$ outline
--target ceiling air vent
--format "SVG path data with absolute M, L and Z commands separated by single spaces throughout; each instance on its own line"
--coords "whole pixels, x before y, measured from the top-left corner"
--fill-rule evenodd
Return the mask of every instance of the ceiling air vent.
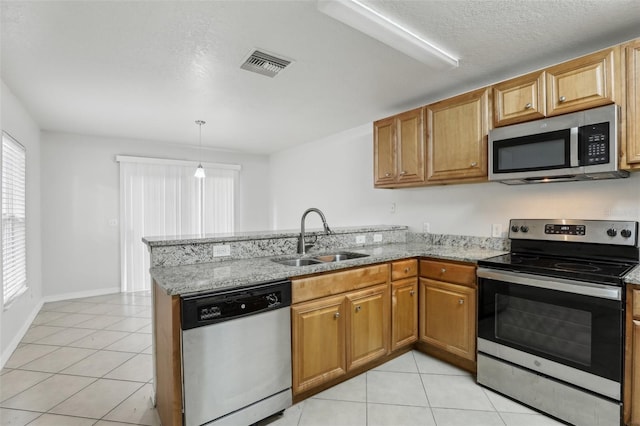
M 241 66 L 241 68 L 250 71 L 270 77 L 274 77 L 287 66 L 291 63 L 291 61 L 279 58 L 263 52 L 255 50 L 246 60 Z

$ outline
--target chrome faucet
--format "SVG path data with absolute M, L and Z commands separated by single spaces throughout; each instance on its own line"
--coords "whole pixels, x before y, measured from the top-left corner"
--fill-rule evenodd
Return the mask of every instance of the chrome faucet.
M 316 208 L 308 208 L 303 214 L 301 220 L 301 230 L 298 243 L 298 253 L 303 255 L 306 254 L 306 249 L 311 247 L 316 243 L 311 244 L 307 244 L 305 240 L 305 220 L 307 215 L 311 212 L 315 212 L 319 214 L 321 218 L 323 225 L 325 234 L 329 235 L 333 233 L 327 224 L 326 219 L 322 211 Z

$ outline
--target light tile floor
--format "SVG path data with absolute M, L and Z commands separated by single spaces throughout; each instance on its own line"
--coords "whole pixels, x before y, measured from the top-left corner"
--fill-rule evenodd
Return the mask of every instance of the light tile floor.
M 122 293 L 45 304 L 16 350 L 0 373 L 0 425 L 23 426 L 75 426 L 160 425 L 157 413 L 151 404 L 152 384 L 151 335 L 151 298 L 149 293 Z M 469 373 L 413 350 L 379 367 L 325 391 L 290 408 L 281 416 L 275 416 L 259 424 L 274 426 L 310 426 L 314 425 L 353 426 L 409 426 L 413 425 L 438 426 L 458 425 L 545 426 L 559 423 L 477 385 Z

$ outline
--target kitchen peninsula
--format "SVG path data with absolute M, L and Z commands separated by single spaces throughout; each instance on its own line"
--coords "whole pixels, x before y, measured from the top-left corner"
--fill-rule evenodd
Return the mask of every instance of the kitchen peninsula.
M 407 351 L 417 340 L 416 347 L 455 362 L 460 366 L 474 371 L 475 332 L 469 334 L 469 329 L 475 329 L 475 261 L 508 251 L 508 240 L 493 238 L 411 233 L 405 226 L 371 226 L 352 228 L 337 228 L 330 236 L 318 231 L 308 231 L 309 238 L 316 238 L 316 244 L 305 257 L 346 250 L 367 256 L 342 261 L 314 263 L 306 266 L 286 266 L 274 261 L 295 258 L 298 233 L 294 231 L 246 233 L 206 237 L 144 238 L 150 250 L 154 298 L 154 378 L 158 410 L 163 425 L 182 425 L 181 326 L 180 297 L 249 285 L 255 283 L 283 279 L 292 279 L 293 309 L 344 295 L 358 295 L 355 290 L 370 291 L 374 288 L 382 288 L 383 303 L 380 308 L 384 314 L 381 342 L 382 348 L 371 360 L 350 369 L 345 366 L 325 381 L 326 374 L 311 374 L 310 381 L 301 380 L 297 390 L 294 382 L 294 400 L 298 401 Z M 469 324 L 457 333 L 454 341 L 428 345 L 418 335 L 418 281 L 437 279 L 456 290 L 474 293 L 460 313 L 461 324 Z M 406 300 L 410 305 L 407 309 L 413 312 L 403 330 L 409 333 L 399 344 L 391 344 L 392 329 L 403 320 L 393 306 Z M 345 287 L 340 289 L 329 283 L 325 294 L 300 296 L 302 287 L 309 287 L 309 279 L 316 280 L 317 288 L 323 287 L 323 277 L 328 277 L 327 282 L 343 282 Z M 418 259 L 426 266 L 429 259 L 441 261 L 431 268 L 437 275 L 418 278 Z M 464 345 L 472 360 L 457 355 L 455 346 Z M 293 368 L 304 361 L 293 355 Z M 465 278 L 460 282 L 457 273 L 462 270 Z M 436 327 L 434 331 L 437 338 L 443 332 Z M 453 301 L 458 304 L 457 292 Z M 291 337 L 296 340 L 295 328 Z

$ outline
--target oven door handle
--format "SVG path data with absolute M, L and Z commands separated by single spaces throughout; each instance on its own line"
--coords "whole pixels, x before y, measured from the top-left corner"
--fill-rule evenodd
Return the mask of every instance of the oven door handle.
M 621 301 L 622 290 L 620 287 L 616 287 L 599 284 L 576 281 L 517 272 L 497 270 L 481 267 L 477 269 L 477 277 L 512 283 L 547 289 L 555 290 L 575 294 L 604 298 L 614 300 Z

